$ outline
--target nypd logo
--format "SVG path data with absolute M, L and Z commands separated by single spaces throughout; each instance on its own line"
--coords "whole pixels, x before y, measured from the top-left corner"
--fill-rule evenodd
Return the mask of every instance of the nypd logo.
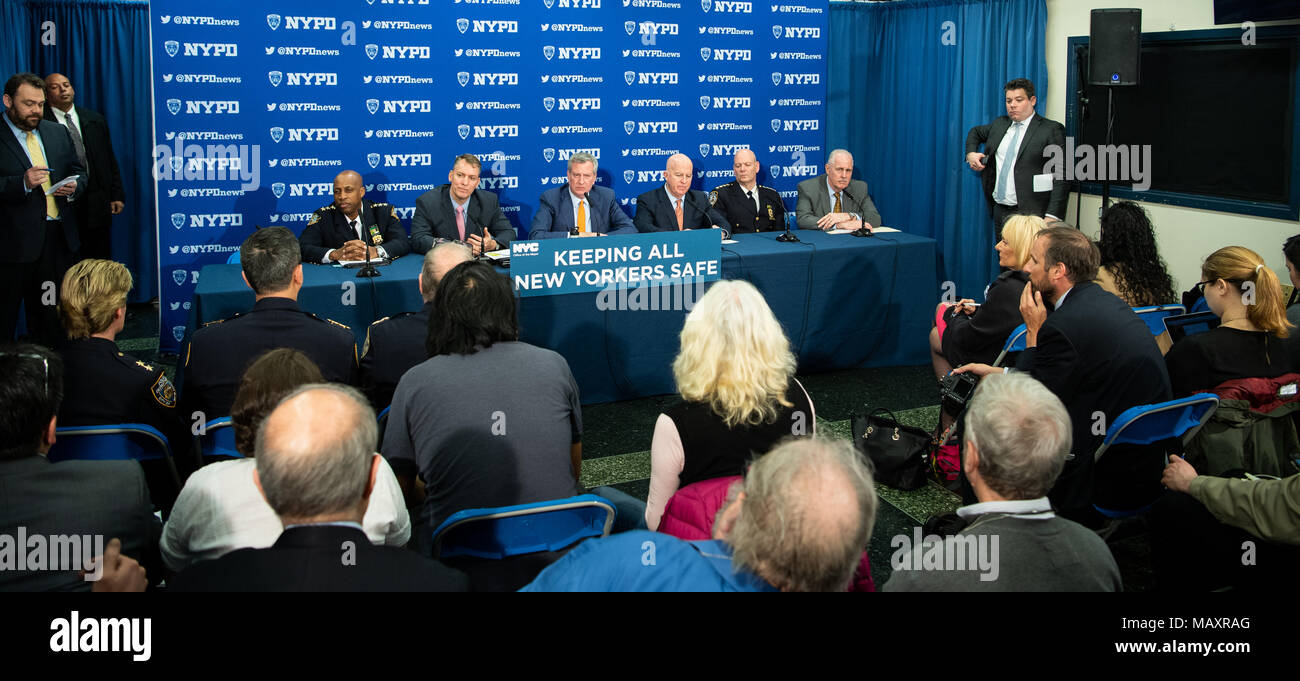
M 175 57 L 178 52 L 187 57 L 238 57 L 238 47 L 236 43 L 209 43 L 187 42 L 182 44 L 175 41 L 166 41 L 163 46 L 169 57 Z
M 189 272 L 184 269 L 177 269 L 172 271 L 172 278 L 176 285 L 183 285 L 189 276 Z
M 462 87 L 466 87 L 470 85 L 477 86 L 495 86 L 518 85 L 518 73 L 473 73 L 461 71 L 457 75 L 457 81 Z
M 748 49 L 730 49 L 702 47 L 700 51 L 700 56 L 704 61 L 708 61 L 712 58 L 713 61 L 752 61 L 752 50 Z
M 701 0 L 701 7 L 704 12 L 721 13 L 738 13 L 749 14 L 753 13 L 753 3 L 747 0 L 743 1 L 727 0 Z
M 368 44 L 364 46 L 364 50 L 366 55 L 369 59 L 374 60 L 378 56 L 379 50 L 379 46 L 376 44 Z
M 419 154 L 385 154 L 383 157 L 383 165 L 386 167 L 423 167 L 432 166 L 432 155 L 428 153 L 421 153 Z
M 472 132 L 473 138 L 515 138 L 519 137 L 519 125 L 474 125 L 462 124 L 458 126 L 457 131 L 462 139 L 466 139 L 470 137 Z
M 772 30 L 774 38 L 815 39 L 820 38 L 820 27 L 796 27 L 773 25 Z
M 164 49 L 169 57 L 174 57 L 178 54 L 180 45 L 178 41 L 173 40 L 169 40 L 164 42 Z
M 379 164 L 380 160 L 380 154 L 376 153 L 367 153 L 367 162 L 371 168 L 377 168 Z
M 457 131 L 461 139 L 467 139 L 470 133 L 470 126 L 467 124 L 461 124 L 457 126 Z
M 543 0 L 543 3 L 547 9 L 551 9 L 556 6 L 560 9 L 600 9 L 602 0 Z
M 480 20 L 476 19 L 472 21 L 462 18 L 456 21 L 457 29 L 463 34 L 472 27 L 472 33 L 519 33 L 518 22 L 513 20 Z
M 671 85 L 675 85 L 679 84 L 679 74 L 675 72 L 645 72 L 625 71 L 624 78 L 628 85 L 636 84 L 645 85 L 664 84 Z
M 634 181 L 635 177 L 635 170 L 624 170 L 624 177 L 625 183 L 630 184 Z
M 268 14 L 266 18 L 268 26 L 275 32 L 282 24 L 286 30 L 336 30 L 337 26 L 335 17 L 296 16 L 292 15 L 282 17 L 277 14 Z
M 553 161 L 555 157 L 555 148 L 543 148 L 543 157 L 546 162 L 549 163 Z
M 555 106 L 556 102 L 554 97 L 545 97 L 543 100 L 543 105 L 545 109 L 549 112 L 553 110 Z
M 266 17 L 267 23 L 270 29 L 274 31 L 278 29 L 281 24 L 282 15 L 276 14 L 268 14 Z
M 563 46 L 557 47 L 548 45 L 543 47 L 543 55 L 548 61 L 553 59 L 566 60 L 574 60 L 593 61 L 601 59 L 601 47 L 573 47 Z
M 702 157 L 708 157 L 710 150 L 710 145 L 706 143 L 699 144 L 699 152 Z
M 170 114 L 174 115 L 178 114 L 181 108 L 182 104 L 181 100 L 177 99 L 167 99 L 165 105 Z
M 187 216 L 183 213 L 174 213 L 170 215 L 171 223 L 175 229 L 179 230 L 184 226 Z
M 281 71 L 276 70 L 268 72 L 268 80 L 273 87 L 277 87 L 283 82 L 283 74 Z
M 367 111 L 372 115 L 377 113 L 380 107 L 380 100 L 373 98 L 367 99 L 365 103 Z
M 182 325 L 172 326 L 172 332 L 175 339 L 178 342 L 182 341 L 186 330 L 186 327 Z
M 678 121 L 625 121 L 623 125 L 626 134 L 630 135 L 634 133 L 643 134 L 657 134 L 678 133 Z
M 285 131 L 283 127 L 276 126 L 269 129 L 269 133 L 272 139 L 275 143 L 279 143 L 283 139 Z

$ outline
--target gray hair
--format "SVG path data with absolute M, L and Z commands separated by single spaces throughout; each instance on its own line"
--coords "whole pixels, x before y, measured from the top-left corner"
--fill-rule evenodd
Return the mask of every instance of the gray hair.
M 301 386 L 286 396 L 261 424 L 258 430 L 255 450 L 258 476 L 268 503 L 279 516 L 301 519 L 348 511 L 356 508 L 365 494 L 378 436 L 375 415 L 365 398 L 354 388 L 339 384 L 316 383 Z M 299 406 L 291 403 L 317 398 L 301 419 L 289 413 Z
M 833 159 L 838 155 L 845 155 L 852 159 L 852 154 L 844 148 L 836 148 L 829 153 L 826 158 L 826 163 L 829 164 L 833 163 Z
M 1035 499 L 1046 495 L 1059 475 L 1072 444 L 1071 419 L 1061 400 L 1044 385 L 1027 374 L 991 374 L 980 382 L 966 416 L 965 441 L 978 447 L 978 473 L 990 489 L 1009 499 Z
M 571 170 L 574 164 L 581 163 L 591 163 L 593 174 L 598 170 L 598 159 L 593 155 L 587 152 L 576 152 L 570 156 L 567 164 L 566 169 Z
M 436 292 L 437 286 L 445 274 L 460 263 L 473 259 L 472 251 L 463 243 L 451 241 L 444 241 L 433 246 L 426 254 L 423 261 L 421 274 L 423 285 L 422 297 L 425 302 L 431 302 Z
M 874 527 L 877 499 L 870 470 L 847 440 L 814 437 L 786 440 L 760 458 L 750 467 L 744 482 L 745 499 L 726 541 L 733 547 L 735 564 L 752 572 L 784 591 L 845 591 L 854 573 Z

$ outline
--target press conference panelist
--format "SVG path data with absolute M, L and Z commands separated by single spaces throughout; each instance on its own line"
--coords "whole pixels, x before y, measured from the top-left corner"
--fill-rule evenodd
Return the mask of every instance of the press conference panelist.
M 315 211 L 299 239 L 303 262 L 326 264 L 338 261 L 357 261 L 367 259 L 367 247 L 370 259 L 393 259 L 408 253 L 410 248 L 406 234 L 392 206 L 386 203 L 375 203 L 364 199 L 365 190 L 361 175 L 354 171 L 346 170 L 337 175 L 333 182 L 334 202 Z
M 481 161 L 473 154 L 461 154 L 454 159 L 453 166 L 448 175 L 448 183 L 425 192 L 416 200 L 416 209 L 411 225 L 411 247 L 416 253 L 425 254 L 440 240 L 465 242 L 476 256 L 485 251 L 507 248 L 516 235 L 515 230 L 500 208 L 500 201 L 496 194 L 479 188 Z
M 637 200 L 637 209 L 634 222 L 637 230 L 641 232 L 675 231 L 689 229 L 701 229 L 718 228 L 728 224 L 727 220 L 709 204 L 708 195 L 702 191 L 690 189 L 693 176 L 693 165 L 689 157 L 679 153 L 668 157 L 665 172 L 665 184 L 661 187 L 641 194 Z
M 867 184 L 860 180 L 852 180 L 854 161 L 852 155 L 844 149 L 835 149 L 828 155 L 824 174 L 798 183 L 797 221 L 800 229 L 819 229 L 825 231 L 836 229 L 856 230 L 864 227 L 869 230 L 881 225 L 881 217 L 869 195 Z
M 757 184 L 757 174 L 761 166 L 750 149 L 741 149 L 734 154 L 733 167 L 735 181 L 718 186 L 709 195 L 710 205 L 727 220 L 726 227 L 732 234 L 782 230 L 785 225 L 785 206 L 780 195 L 775 189 Z
M 595 185 L 598 160 L 587 152 L 577 152 L 568 159 L 566 184 L 540 194 L 538 210 L 531 223 L 529 239 L 557 238 L 633 234 L 637 231 L 631 219 L 619 207 L 613 190 Z

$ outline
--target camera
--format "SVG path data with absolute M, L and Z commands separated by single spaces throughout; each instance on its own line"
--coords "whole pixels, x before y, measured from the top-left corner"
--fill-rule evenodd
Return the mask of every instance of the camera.
M 954 373 L 946 376 L 940 381 L 940 390 L 941 408 L 946 412 L 953 415 L 960 414 L 978 384 L 979 379 L 974 373 L 966 373 L 958 374 Z

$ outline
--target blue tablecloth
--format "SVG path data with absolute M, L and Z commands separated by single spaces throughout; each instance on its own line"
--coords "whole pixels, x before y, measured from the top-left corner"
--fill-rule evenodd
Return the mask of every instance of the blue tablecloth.
M 935 304 L 940 295 L 935 240 L 904 233 L 890 233 L 867 239 L 799 230 L 800 244 L 775 242 L 776 233 L 737 235 L 737 243 L 723 246 L 723 279 L 746 279 L 761 290 L 792 342 L 802 373 L 854 367 L 926 364 L 929 358 L 927 340 Z M 565 357 L 579 385 L 584 405 L 676 392 L 670 366 L 678 350 L 678 337 L 687 312 L 683 310 L 601 310 L 595 293 L 521 298 L 519 315 L 522 341 L 555 350 Z M 380 269 L 382 277 L 356 280 L 354 270 L 304 264 L 304 285 L 298 300 L 302 308 L 352 327 L 359 344 L 364 343 L 367 326 L 376 319 L 421 306 L 416 280 L 422 260 L 413 254 Z M 203 268 L 190 311 L 189 328 L 247 310 L 255 300 L 242 279 L 239 265 L 210 265 Z

